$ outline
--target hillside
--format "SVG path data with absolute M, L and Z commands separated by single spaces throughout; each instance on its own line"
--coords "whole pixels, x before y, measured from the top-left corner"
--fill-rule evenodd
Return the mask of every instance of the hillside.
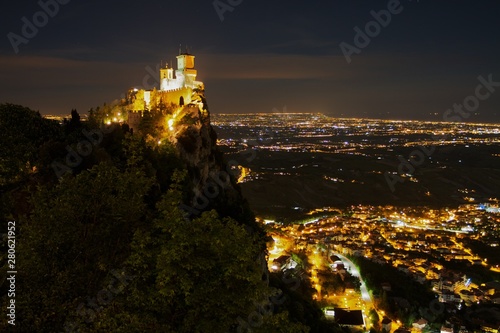
M 8 220 L 16 223 L 16 280 L 19 286 L 15 300 L 17 314 L 15 332 L 240 332 L 252 327 L 252 332 L 336 332 L 337 328 L 323 321 L 322 313 L 307 295 L 308 280 L 302 282 L 304 293 L 291 290 L 281 277 L 269 273 L 265 259 L 267 236 L 257 223 L 216 146 L 216 135 L 211 126 L 208 109 L 194 105 L 179 106 L 168 110 L 151 110 L 143 119 L 140 131 L 134 132 L 125 124 L 106 125 L 93 119 L 83 124 L 76 110 L 62 125 L 42 118 L 38 113 L 18 105 L 0 105 L 0 130 L 2 141 L 14 144 L 3 145 L 0 153 L 2 194 L 0 210 L 5 230 Z M 7 243 L 3 242 L 1 262 L 3 277 L 7 271 Z M 5 282 L 0 289 L 2 304 L 6 301 L 9 287 Z M 7 331 L 7 322 L 1 321 L 0 330 Z

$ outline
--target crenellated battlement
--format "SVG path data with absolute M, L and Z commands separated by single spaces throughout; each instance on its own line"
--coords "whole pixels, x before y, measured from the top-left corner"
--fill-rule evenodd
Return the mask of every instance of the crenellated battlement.
M 142 111 L 155 109 L 159 106 L 172 104 L 180 106 L 186 106 L 193 102 L 192 97 L 194 89 L 199 89 L 203 90 L 204 84 L 200 81 L 196 81 L 197 72 L 194 67 L 194 55 L 185 53 L 177 55 L 177 71 L 167 65 L 159 70 L 160 79 L 160 89 L 147 90 L 143 89 L 131 89 L 128 93 L 128 123 L 131 128 L 137 129 L 142 117 Z

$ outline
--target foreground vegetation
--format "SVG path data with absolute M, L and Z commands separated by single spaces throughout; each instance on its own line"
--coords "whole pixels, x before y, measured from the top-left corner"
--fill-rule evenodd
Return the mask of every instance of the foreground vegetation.
M 265 245 L 267 238 L 241 197 L 219 198 L 198 216 L 188 220 L 179 205 L 188 203 L 193 194 L 192 174 L 169 141 L 159 144 L 138 134 L 132 134 L 126 125 L 102 127 L 81 122 L 76 111 L 62 125 L 42 118 L 38 113 L 20 106 L 6 104 L 0 106 L 0 135 L 2 144 L 0 149 L 1 222 L 5 231 L 8 220 L 17 222 L 17 282 L 20 287 L 16 295 L 16 330 L 26 332 L 226 332 L 246 331 L 249 327 L 254 332 L 337 332 L 338 328 L 324 322 L 322 314 L 311 300 L 290 289 L 277 274 L 269 276 L 265 262 Z M 5 283 L 0 289 L 1 304 L 6 304 L 8 288 Z M 1 256 L 2 276 L 7 272 L 6 256 Z M 4 319 L 0 324 L 0 330 L 5 331 L 8 325 Z M 7 253 L 7 245 L 2 243 L 2 255 Z M 83 146 L 83 140 L 91 142 L 92 146 Z M 243 207 L 239 210 L 227 209 L 234 206 Z M 277 294 L 281 295 L 280 302 L 274 301 Z M 268 302 L 271 308 L 258 305 Z

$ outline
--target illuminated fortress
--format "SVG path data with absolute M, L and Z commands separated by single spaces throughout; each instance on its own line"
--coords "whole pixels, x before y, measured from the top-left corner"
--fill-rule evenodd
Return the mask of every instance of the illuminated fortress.
M 182 53 L 177 56 L 177 70 L 168 67 L 168 65 L 160 69 L 159 77 L 160 89 L 156 90 L 133 89 L 129 91 L 129 98 L 132 103 L 131 110 L 133 112 L 147 110 L 162 103 L 165 105 L 170 104 L 176 104 L 182 106 L 191 103 L 193 90 L 197 89 L 204 90 L 203 82 L 196 81 L 197 71 L 195 68 L 195 56 L 188 53 Z
M 177 56 L 177 70 L 168 67 L 168 65 L 160 69 L 159 75 L 160 89 L 147 90 L 143 89 L 131 89 L 128 93 L 128 123 L 131 129 L 137 130 L 141 121 L 144 110 L 161 110 L 168 106 L 173 104 L 181 107 L 186 106 L 192 103 L 197 103 L 193 99 L 193 92 L 205 90 L 202 82 L 196 81 L 197 71 L 195 68 L 195 56 L 187 53 L 182 53 Z

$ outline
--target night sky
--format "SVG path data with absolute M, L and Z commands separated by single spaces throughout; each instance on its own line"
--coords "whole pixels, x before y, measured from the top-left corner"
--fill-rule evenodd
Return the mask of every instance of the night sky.
M 500 122 L 500 86 L 490 88 L 493 92 L 480 88 L 482 99 L 478 105 L 473 105 L 479 76 L 500 83 L 500 1 L 456 0 L 401 0 L 399 7 L 395 1 L 314 0 L 306 1 L 220 0 L 218 5 L 232 9 L 218 14 L 212 0 L 200 1 L 58 0 L 63 3 L 53 17 L 40 15 L 41 7 L 37 1 L 10 1 L 1 8 L 0 72 L 1 78 L 0 101 L 25 105 L 44 114 L 68 114 L 73 107 L 84 114 L 88 109 L 119 98 L 127 89 L 155 83 L 150 71 L 157 73 L 156 68 L 162 62 L 175 60 L 180 44 L 196 56 L 198 79 L 204 82 L 210 110 L 216 113 L 238 113 L 283 111 L 285 105 L 288 112 L 321 112 L 338 117 L 353 117 L 442 120 L 446 110 L 469 99 L 474 110 L 461 120 Z M 342 42 L 355 46 L 355 26 L 364 32 L 367 24 L 372 29 L 369 43 L 359 44 L 348 64 L 340 46 Z M 23 38 L 23 16 L 31 23 L 35 16 L 40 26 L 36 34 L 18 43 L 16 52 L 9 38 Z M 386 27 L 374 22 L 373 12 L 389 9 L 394 10 Z

